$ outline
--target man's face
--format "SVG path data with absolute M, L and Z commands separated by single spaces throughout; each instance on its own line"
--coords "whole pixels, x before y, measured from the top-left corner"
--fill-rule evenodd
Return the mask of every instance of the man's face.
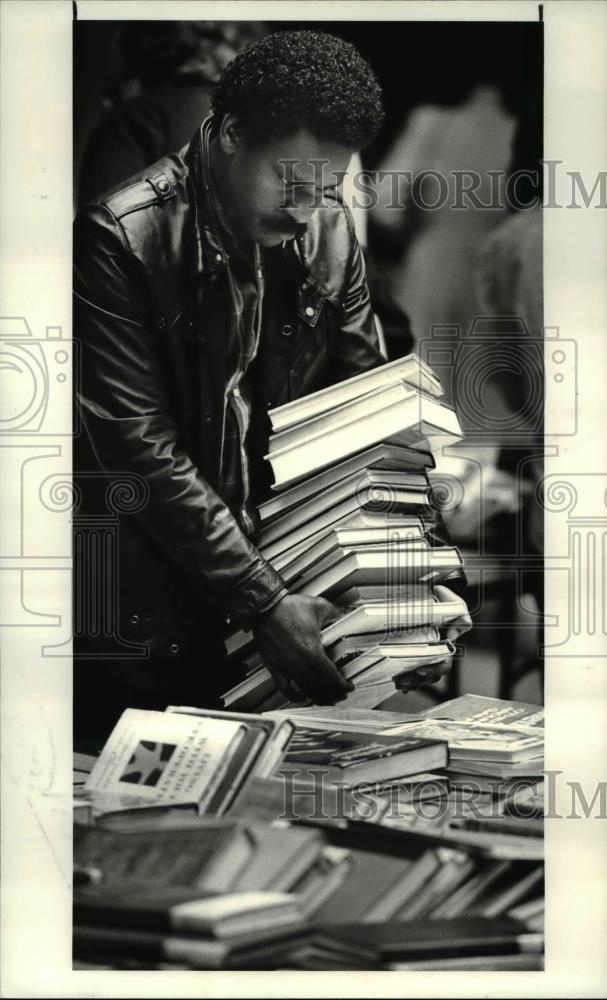
M 229 211 L 232 224 L 251 239 L 268 248 L 294 237 L 297 226 L 308 223 L 325 194 L 335 191 L 340 185 L 352 154 L 351 150 L 327 140 L 318 140 L 306 129 L 286 138 L 269 140 L 261 145 L 251 144 L 239 136 L 228 151 L 225 185 L 228 194 L 226 207 Z

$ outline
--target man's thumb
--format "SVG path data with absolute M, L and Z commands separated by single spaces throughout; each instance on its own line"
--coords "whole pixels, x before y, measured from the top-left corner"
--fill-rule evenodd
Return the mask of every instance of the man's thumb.
M 343 609 L 337 607 L 327 600 L 320 597 L 314 598 L 315 608 L 321 627 L 329 624 L 337 620 L 343 613 Z

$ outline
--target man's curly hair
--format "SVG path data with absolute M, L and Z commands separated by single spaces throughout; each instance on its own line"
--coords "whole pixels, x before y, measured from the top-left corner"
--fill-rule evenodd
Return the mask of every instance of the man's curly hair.
M 273 33 L 245 49 L 224 69 L 212 98 L 212 111 L 219 122 L 227 112 L 235 116 L 244 135 L 249 141 L 260 142 L 273 138 L 290 136 L 304 126 L 318 139 L 330 139 L 354 150 L 362 149 L 371 142 L 381 126 L 384 117 L 381 89 L 371 68 L 351 44 L 332 35 L 304 30 Z

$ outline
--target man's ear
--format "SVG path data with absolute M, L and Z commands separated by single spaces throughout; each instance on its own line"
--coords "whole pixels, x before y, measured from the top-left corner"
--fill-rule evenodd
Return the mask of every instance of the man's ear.
M 220 146 L 223 152 L 230 155 L 234 154 L 242 143 L 242 134 L 236 118 L 230 114 L 225 114 L 220 125 L 219 132 L 219 138 Z

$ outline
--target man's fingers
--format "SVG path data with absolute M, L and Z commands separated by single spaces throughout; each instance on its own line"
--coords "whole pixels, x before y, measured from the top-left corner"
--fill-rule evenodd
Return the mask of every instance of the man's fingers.
M 462 615 L 448 622 L 446 636 L 447 640 L 453 641 L 461 635 L 466 633 L 472 626 L 472 618 L 468 615 Z
M 451 659 L 449 658 L 438 663 L 420 667 L 413 671 L 409 671 L 395 676 L 393 679 L 397 689 L 404 693 L 430 683 L 434 683 L 447 673 L 451 666 Z
M 348 693 L 354 690 L 354 685 L 343 677 L 332 662 L 320 648 L 314 656 L 310 656 L 301 665 L 302 671 L 298 677 L 298 683 L 310 698 L 314 700 L 316 704 L 331 704 L 346 697 Z

